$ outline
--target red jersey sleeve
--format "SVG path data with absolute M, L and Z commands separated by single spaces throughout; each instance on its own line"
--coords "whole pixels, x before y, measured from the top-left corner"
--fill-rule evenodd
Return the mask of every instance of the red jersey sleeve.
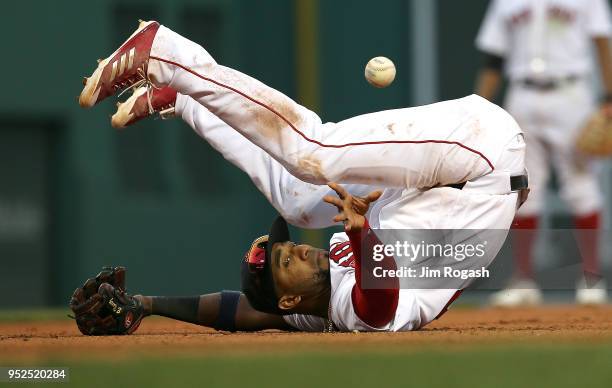
M 362 260 L 371 260 L 374 246 L 381 243 L 376 235 L 371 229 L 366 218 L 365 224 L 362 230 L 358 232 L 354 231 L 347 232 L 355 261 L 355 272 L 356 282 L 353 287 L 351 295 L 353 307 L 358 317 L 365 323 L 373 327 L 381 327 L 389 323 L 395 315 L 398 304 L 399 296 L 399 280 L 396 278 L 388 279 L 385 289 L 362 289 L 363 266 Z M 386 256 L 378 264 L 384 269 L 396 269 L 396 264 L 394 258 Z

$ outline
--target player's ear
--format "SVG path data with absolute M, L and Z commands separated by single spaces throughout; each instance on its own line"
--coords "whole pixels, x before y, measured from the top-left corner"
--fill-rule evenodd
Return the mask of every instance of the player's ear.
M 284 295 L 279 299 L 278 303 L 278 307 L 283 310 L 290 310 L 296 307 L 301 301 L 301 296 L 297 295 L 298 296 L 290 295 Z

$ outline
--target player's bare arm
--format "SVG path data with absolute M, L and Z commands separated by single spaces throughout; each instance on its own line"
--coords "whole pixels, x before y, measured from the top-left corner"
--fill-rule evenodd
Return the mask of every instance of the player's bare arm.
M 136 331 L 144 318 L 153 314 L 224 331 L 252 331 L 268 329 L 288 330 L 292 328 L 279 315 L 269 314 L 255 310 L 242 293 L 235 291 L 224 291 L 211 294 L 179 297 L 171 296 L 155 296 L 131 295 L 126 292 L 126 269 L 122 267 L 105 268 L 98 275 L 87 280 L 82 287 L 76 288 L 70 303 L 79 330 L 86 335 L 113 335 L 130 334 Z
M 496 97 L 501 85 L 503 77 L 502 71 L 503 63 L 503 57 L 488 53 L 485 52 L 482 67 L 477 76 L 475 91 L 475 93 L 491 101 Z
M 487 68 L 483 68 L 478 75 L 476 89 L 476 94 L 477 94 L 489 100 L 493 100 L 497 94 L 502 81 L 502 77 L 501 72 L 495 69 Z
M 236 291 L 225 291 L 203 295 L 186 297 L 158 296 L 147 296 L 137 295 L 136 298 L 140 299 L 143 304 L 145 316 L 157 315 L 216 329 L 228 331 L 255 331 L 269 329 L 276 329 L 287 330 L 291 327 L 278 315 L 264 313 L 253 309 L 244 295 Z
M 603 83 L 602 88 L 604 95 L 602 103 L 602 108 L 604 112 L 608 117 L 612 118 L 612 54 L 610 48 L 610 40 L 606 37 L 595 37 L 594 41 L 599 61 L 601 78 Z

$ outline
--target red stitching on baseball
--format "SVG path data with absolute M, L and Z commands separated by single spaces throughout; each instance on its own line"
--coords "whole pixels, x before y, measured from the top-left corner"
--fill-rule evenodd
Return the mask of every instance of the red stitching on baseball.
M 173 61 L 154 56 L 150 56 L 149 58 L 170 64 L 178 67 L 200 78 L 232 91 L 272 112 L 284 121 L 292 130 L 298 134 L 305 140 L 326 148 L 342 148 L 352 146 L 386 144 L 421 144 L 426 143 L 447 144 L 456 145 L 478 155 L 486 161 L 492 171 L 495 169 L 493 165 L 484 154 L 459 142 L 454 141 L 436 140 L 395 140 L 383 141 L 361 142 L 338 144 L 325 144 L 313 139 L 311 139 L 304 134 L 287 119 L 271 107 L 251 97 L 237 89 L 204 76 L 185 66 Z

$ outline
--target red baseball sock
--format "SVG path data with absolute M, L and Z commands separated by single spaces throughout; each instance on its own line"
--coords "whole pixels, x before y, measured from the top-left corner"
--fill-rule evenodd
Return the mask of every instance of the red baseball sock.
M 579 251 L 581 255 L 583 266 L 583 270 L 587 281 L 592 280 L 598 280 L 601 276 L 599 269 L 598 244 L 599 240 L 598 235 L 598 231 L 600 223 L 600 212 L 594 212 L 583 215 L 578 215 L 574 217 L 574 222 L 576 230 L 576 235 Z
M 515 271 L 519 277 L 529 279 L 533 278 L 532 259 L 533 246 L 536 234 L 535 230 L 537 229 L 538 225 L 539 216 L 516 216 L 511 228 L 518 231 L 513 234 L 512 246 L 516 268 Z

